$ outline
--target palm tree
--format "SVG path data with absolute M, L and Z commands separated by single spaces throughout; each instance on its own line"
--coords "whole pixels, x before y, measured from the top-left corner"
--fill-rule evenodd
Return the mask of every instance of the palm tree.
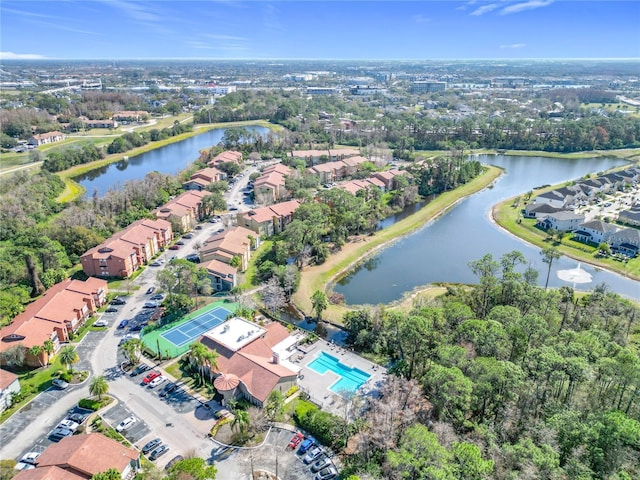
M 89 386 L 89 391 L 92 395 L 96 396 L 97 394 L 99 400 L 101 400 L 101 396 L 107 393 L 109 389 L 108 382 L 104 376 L 100 375 L 93 378 Z
M 244 438 L 246 431 L 250 424 L 250 418 L 248 412 L 245 410 L 238 410 L 234 412 L 235 417 L 231 425 L 231 429 L 235 431 L 237 429 L 239 432 L 241 438 Z
M 54 345 L 52 340 L 45 340 L 43 347 L 44 350 L 47 354 L 47 363 L 48 365 L 51 356 L 54 352 Z
M 208 361 L 208 358 L 210 354 L 210 350 L 203 344 L 198 342 L 195 342 L 190 345 L 190 348 L 187 357 L 191 365 L 193 365 L 197 368 L 202 384 L 204 384 L 204 375 L 203 370 Z
M 548 270 L 545 285 L 545 290 L 547 289 L 549 281 L 552 264 L 554 260 L 561 257 L 561 253 L 554 247 L 549 247 L 544 249 L 540 252 L 543 257 L 542 261 L 548 264 Z
M 60 350 L 60 361 L 66 365 L 68 372 L 71 372 L 71 365 L 75 363 L 79 360 L 78 354 L 73 346 L 70 345 L 65 347 Z
M 39 345 L 34 345 L 29 349 L 29 353 L 33 356 L 36 357 L 41 367 L 43 366 L 41 359 L 41 355 L 44 351 L 44 347 Z
M 139 362 L 141 353 L 145 346 L 141 339 L 134 338 L 126 341 L 122 346 L 124 355 L 128 359 L 130 363 L 135 364 Z
M 316 313 L 316 320 L 319 321 L 321 317 L 322 313 L 327 307 L 327 298 L 324 292 L 320 291 L 321 290 L 316 290 L 313 294 L 311 298 L 312 305 L 313 309 Z

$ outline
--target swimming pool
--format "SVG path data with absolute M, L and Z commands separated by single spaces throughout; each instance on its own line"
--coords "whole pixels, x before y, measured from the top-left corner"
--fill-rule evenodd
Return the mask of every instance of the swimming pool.
M 329 370 L 340 377 L 336 382 L 331 385 L 330 390 L 335 393 L 344 393 L 351 394 L 358 390 L 371 376 L 367 373 L 359 369 L 350 367 L 340 362 L 338 358 L 332 356 L 322 351 L 319 356 L 309 363 L 307 367 L 320 374 L 324 374 Z

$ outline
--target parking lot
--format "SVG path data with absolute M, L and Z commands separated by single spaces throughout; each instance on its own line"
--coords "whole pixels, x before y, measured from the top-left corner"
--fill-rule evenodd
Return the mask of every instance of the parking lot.
M 277 471 L 279 480 L 290 480 L 313 479 L 315 474 L 310 471 L 309 465 L 304 464 L 301 457 L 287 447 L 290 440 L 293 435 L 292 431 L 273 428 L 270 432 L 262 446 L 249 449 L 230 449 L 223 447 L 214 450 L 212 457 L 218 469 L 217 480 L 247 480 L 251 479 L 252 464 L 254 471 L 262 470 L 273 473 Z
M 135 415 L 122 403 L 118 403 L 118 404 L 110 408 L 102 414 L 103 419 L 105 420 L 114 428 L 126 418 L 133 416 L 137 418 L 137 422 L 121 433 L 124 436 L 132 443 L 137 443 L 151 433 L 151 429 L 146 425 L 144 421 Z

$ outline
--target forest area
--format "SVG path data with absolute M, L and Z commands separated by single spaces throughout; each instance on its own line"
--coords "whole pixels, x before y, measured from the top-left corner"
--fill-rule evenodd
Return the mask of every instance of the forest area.
M 468 265 L 478 277 L 477 287 L 449 287 L 446 294 L 434 300 L 418 300 L 410 311 L 402 312 L 378 306 L 346 313 L 343 321 L 348 333 L 347 344 L 362 354 L 390 366 L 390 375 L 379 400 L 352 398 L 355 420 L 342 424 L 336 417 L 318 418 L 319 413 L 297 412 L 301 423 L 326 436 L 347 453 L 346 479 L 350 473 L 361 479 L 387 478 L 392 479 L 632 479 L 640 477 L 640 360 L 637 349 L 640 332 L 638 306 L 599 285 L 588 295 L 578 295 L 570 286 L 551 291 L 535 285 L 537 272 L 525 267 L 523 255 L 515 250 L 496 260 L 490 254 Z

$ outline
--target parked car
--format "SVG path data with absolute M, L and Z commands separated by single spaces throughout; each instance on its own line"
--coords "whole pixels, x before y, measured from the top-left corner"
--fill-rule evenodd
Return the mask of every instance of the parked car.
M 35 465 L 23 462 L 19 462 L 15 465 L 14 469 L 19 471 L 26 470 L 34 469 L 36 468 Z
M 136 417 L 134 416 L 129 416 L 120 422 L 116 427 L 116 431 L 118 432 L 122 432 L 128 429 L 132 426 L 138 421 Z
M 296 433 L 291 439 L 287 447 L 293 449 L 297 448 L 300 443 L 304 440 L 304 436 L 300 433 Z
M 86 421 L 93 412 L 89 410 L 78 407 L 75 407 L 69 411 L 67 417 L 70 420 L 81 425 Z
M 61 440 L 63 438 L 73 435 L 73 431 L 67 428 L 61 427 L 57 427 L 50 433 L 49 437 L 52 441 L 57 442 Z
M 117 313 L 118 311 L 119 310 L 115 307 L 109 307 L 104 311 L 107 313 Z
M 159 303 L 154 301 L 149 301 L 151 302 L 146 302 L 143 306 L 143 308 L 147 309 L 148 308 L 157 308 L 161 305 Z
M 178 250 L 180 247 L 180 245 L 176 244 L 173 245 L 168 248 L 171 250 Z
M 307 452 L 311 447 L 315 445 L 316 441 L 315 438 L 314 438 L 310 436 L 305 439 L 300 446 L 299 450 L 298 451 L 299 454 L 303 454 Z
M 303 459 L 304 464 L 309 464 L 315 461 L 324 453 L 321 447 L 314 447 L 310 450 L 309 450 Z
M 119 324 L 117 328 L 119 329 L 123 329 L 126 328 L 129 323 L 129 320 L 127 319 L 123 319 Z
M 93 326 L 98 327 L 105 327 L 109 325 L 108 321 L 105 319 L 102 318 L 94 322 Z
M 154 286 L 152 286 L 147 289 L 146 294 L 149 295 L 153 293 L 156 289 Z
M 66 389 L 69 385 L 69 383 L 62 379 L 58 378 L 57 378 L 53 380 L 52 385 L 57 388 L 62 390 Z
M 177 245 L 183 246 L 185 243 L 184 241 L 180 240 L 176 242 L 176 246 Z
M 110 302 L 110 305 L 125 305 L 126 303 L 126 301 L 124 299 L 117 297 Z
M 168 445 L 162 444 L 161 445 L 157 447 L 153 450 L 149 456 L 150 461 L 151 460 L 155 460 L 166 453 L 169 449 Z
M 165 467 L 165 470 L 169 470 L 174 464 L 180 461 L 184 460 L 184 457 L 180 455 L 177 455 L 170 460 Z
M 138 375 L 147 371 L 151 368 L 150 366 L 144 363 L 142 363 L 137 366 L 130 372 L 130 376 L 133 377 Z
M 163 390 L 159 393 L 160 397 L 164 397 L 175 390 L 178 386 L 176 382 L 171 382 L 164 386 Z
M 73 431 L 74 432 L 78 429 L 79 425 L 79 424 L 73 421 L 68 419 L 63 419 L 57 426 L 57 428 L 66 428 Z
M 200 225 L 196 225 L 195 228 L 195 230 L 202 230 L 203 227 Z
M 130 327 L 129 331 L 132 332 L 138 332 L 142 330 L 144 326 L 140 323 L 141 324 L 136 324 Z
M 141 451 L 144 454 L 146 454 L 158 447 L 158 446 L 162 444 L 162 440 L 159 438 L 155 438 L 146 443 L 142 448 Z
M 335 467 L 334 466 L 330 466 L 318 472 L 315 477 L 315 480 L 329 480 L 333 479 L 337 477 L 338 473 Z
M 20 462 L 23 462 L 29 464 L 35 464 L 37 459 L 41 454 L 41 452 L 30 451 L 21 457 Z
M 139 339 L 140 337 L 141 336 L 137 333 L 127 333 L 127 334 L 123 336 L 120 340 L 118 344 L 118 346 L 120 346 L 128 341 L 132 339 Z
M 155 301 L 160 301 L 164 300 L 164 295 L 162 294 L 155 294 L 150 297 L 150 300 Z
M 152 371 L 143 378 L 142 383 L 146 385 L 148 384 L 156 378 L 160 376 L 161 376 L 161 372 L 157 371 Z
M 150 266 L 154 267 L 158 267 L 162 266 L 162 263 L 158 261 L 155 261 L 151 263 Z
M 313 472 L 317 472 L 323 469 L 332 465 L 331 459 L 325 455 L 316 460 L 316 461 L 311 467 L 311 471 Z
M 200 263 L 200 257 L 196 254 L 190 254 L 186 256 L 186 260 L 196 263 Z
M 148 388 L 152 389 L 164 382 L 167 379 L 163 376 L 159 376 L 155 378 L 148 383 Z
M 193 238 L 193 234 L 191 233 L 187 233 L 183 235 L 182 238 L 188 239 L 192 239 Z

